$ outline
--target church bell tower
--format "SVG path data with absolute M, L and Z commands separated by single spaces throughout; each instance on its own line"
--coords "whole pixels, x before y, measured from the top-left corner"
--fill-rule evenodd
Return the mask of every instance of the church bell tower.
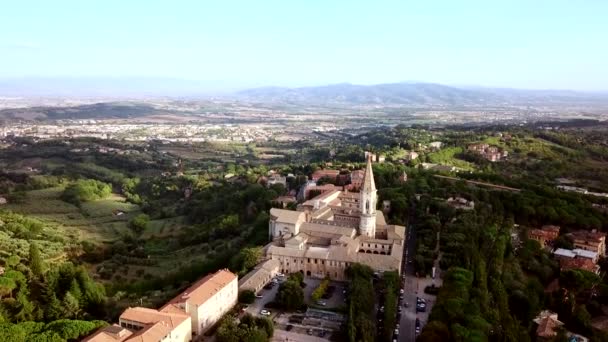
M 376 215 L 377 193 L 373 176 L 371 160 L 368 156 L 367 163 L 362 187 L 360 191 L 360 202 L 359 204 L 361 213 L 360 217 L 359 232 L 360 235 L 367 236 L 373 238 L 375 237 L 376 229 Z

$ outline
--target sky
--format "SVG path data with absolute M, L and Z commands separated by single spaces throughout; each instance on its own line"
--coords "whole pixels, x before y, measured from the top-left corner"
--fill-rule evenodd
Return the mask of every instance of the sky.
M 608 90 L 608 1 L 604 0 L 479 0 L 356 1 L 352 0 L 211 1 L 113 0 L 41 1 L 2 1 L 0 13 L 0 78 L 45 77 L 161 77 L 231 84 L 244 87 L 265 85 L 302 86 L 341 83 L 370 84 L 409 81 L 433 82 L 446 84 L 541 89 Z

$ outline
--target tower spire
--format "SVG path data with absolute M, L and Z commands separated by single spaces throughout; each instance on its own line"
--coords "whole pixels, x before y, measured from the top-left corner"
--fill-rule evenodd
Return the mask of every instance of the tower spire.
M 371 160 L 368 156 L 363 183 L 360 193 L 360 211 L 359 234 L 370 237 L 375 237 L 376 225 L 376 212 L 377 192 L 374 181 Z
M 372 157 L 368 156 L 367 161 L 366 167 L 364 175 L 364 179 L 362 188 L 362 192 L 367 192 L 376 191 L 375 183 L 374 180 L 372 167 L 371 158 Z

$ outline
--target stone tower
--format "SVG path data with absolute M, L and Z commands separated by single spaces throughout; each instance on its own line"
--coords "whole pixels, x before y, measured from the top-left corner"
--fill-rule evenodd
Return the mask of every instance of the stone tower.
M 376 231 L 376 214 L 377 192 L 374 181 L 371 160 L 368 156 L 367 163 L 362 186 L 360 192 L 360 206 L 361 212 L 359 228 L 359 234 L 365 236 L 374 238 Z

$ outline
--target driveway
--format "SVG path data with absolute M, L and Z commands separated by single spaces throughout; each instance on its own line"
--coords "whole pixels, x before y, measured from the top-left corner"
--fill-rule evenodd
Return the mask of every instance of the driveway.
M 408 308 L 403 307 L 402 316 L 400 322 L 399 341 L 412 342 L 416 341 L 415 326 L 415 321 L 417 317 L 421 322 L 421 330 L 428 321 L 428 317 L 436 300 L 436 296 L 429 295 L 424 293 L 424 288 L 434 283 L 437 287 L 442 285 L 441 272 L 439 266 L 439 259 L 435 261 L 436 271 L 435 280 L 430 277 L 422 278 L 416 277 L 413 262 L 415 255 L 416 233 L 414 224 L 411 224 L 406 239 L 406 248 L 404 252 L 404 267 L 403 267 L 405 279 L 403 282 L 404 294 L 404 298 L 403 303 L 409 303 Z M 425 312 L 416 313 L 416 297 L 424 298 L 427 304 Z
M 279 285 L 280 284 L 276 284 L 273 288 L 268 290 L 264 289 L 260 290 L 258 294 L 264 296 L 261 298 L 255 298 L 255 301 L 250 305 L 246 311 L 247 312 L 255 316 L 259 316 L 261 311 L 267 303 L 274 301 L 276 295 L 278 291 Z M 272 316 L 276 315 L 276 310 L 268 310 L 272 312 Z

